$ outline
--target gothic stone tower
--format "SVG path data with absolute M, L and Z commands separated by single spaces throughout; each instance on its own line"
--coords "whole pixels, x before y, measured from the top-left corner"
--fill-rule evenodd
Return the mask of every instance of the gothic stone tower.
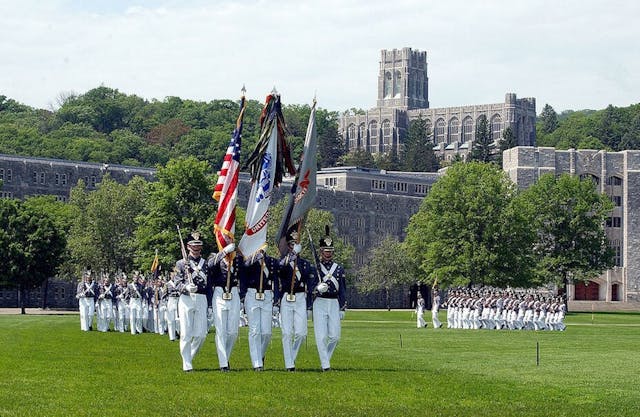
M 380 67 L 378 81 L 378 93 L 377 108 L 398 108 L 403 110 L 429 108 L 428 94 L 427 53 L 406 47 L 401 49 L 381 50 Z

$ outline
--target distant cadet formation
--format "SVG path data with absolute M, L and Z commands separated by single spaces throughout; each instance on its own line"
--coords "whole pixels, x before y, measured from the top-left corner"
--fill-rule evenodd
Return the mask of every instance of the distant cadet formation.
M 521 290 L 507 290 L 491 288 L 480 288 L 478 289 L 456 289 L 450 290 L 445 304 L 447 308 L 447 327 L 457 329 L 521 330 L 548 330 L 563 331 L 567 328 L 564 323 L 566 307 L 563 297 L 551 296 L 546 294 Z
M 187 238 L 185 254 L 167 278 L 146 279 L 142 274 L 135 272 L 130 281 L 124 272 L 113 281 L 105 275 L 96 283 L 91 271 L 87 271 L 76 289 L 79 302 L 81 331 L 91 331 L 95 313 L 98 331 L 129 332 L 133 335 L 145 332 L 153 332 L 168 336 L 171 341 L 179 340 L 182 368 L 186 372 L 193 370 L 192 361 L 202 347 L 210 329 L 215 328 L 215 341 L 219 367 L 222 372 L 230 371 L 230 357 L 241 326 L 247 326 L 251 366 L 255 371 L 262 371 L 273 327 L 281 327 L 284 364 L 287 371 L 295 371 L 297 355 L 307 336 L 307 320 L 312 319 L 321 369 L 328 372 L 331 368 L 330 360 L 341 336 L 340 320 L 344 318 L 346 307 L 345 291 L 346 283 L 344 268 L 333 261 L 334 249 L 332 240 L 328 233 L 320 239 L 319 256 L 314 265 L 300 256 L 299 237 L 295 231 L 286 236 L 289 250 L 282 259 L 271 258 L 262 250 L 245 260 L 233 243 L 206 258 L 201 256 L 202 244 L 199 234 L 193 233 Z

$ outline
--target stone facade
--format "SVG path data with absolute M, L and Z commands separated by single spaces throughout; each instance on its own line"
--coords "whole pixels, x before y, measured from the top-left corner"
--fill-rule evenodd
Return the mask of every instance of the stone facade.
M 316 208 L 330 211 L 334 216 L 336 233 L 357 249 L 352 265 L 357 268 L 364 264 L 367 250 L 376 244 L 382 236 L 388 234 L 403 240 L 410 216 L 417 212 L 424 197 L 438 177 L 438 173 L 419 173 L 391 172 L 353 167 L 342 167 L 323 170 L 318 173 Z M 62 202 L 67 200 L 71 189 L 80 178 L 86 181 L 90 189 L 95 188 L 107 171 L 117 181 L 125 183 L 135 175 L 140 175 L 151 181 L 156 180 L 155 169 L 118 166 L 40 158 L 0 155 L 0 178 L 5 182 L 0 191 L 3 197 L 22 199 L 28 196 L 45 194 L 56 195 Z M 47 292 L 47 303 L 49 307 L 77 308 L 75 297 L 75 284 L 51 280 Z M 369 308 L 386 306 L 384 293 L 360 294 L 350 287 L 348 297 L 351 307 Z M 241 206 L 246 206 L 250 191 L 249 176 L 243 173 L 240 177 L 238 201 Z M 394 308 L 407 307 L 409 303 L 407 289 L 399 288 L 392 294 L 391 303 Z M 0 306 L 16 306 L 18 293 L 14 290 L 0 289 Z M 44 289 L 30 292 L 27 302 L 31 306 L 40 306 Z M 284 197 L 292 184 L 285 181 L 273 196 L 274 202 Z
M 559 174 L 566 173 L 592 178 L 601 193 L 607 194 L 614 203 L 614 208 L 605 228 L 610 245 L 615 251 L 616 266 L 585 286 L 581 284 L 569 286 L 568 300 L 587 300 L 636 304 L 640 305 L 640 260 L 637 255 L 640 251 L 640 150 L 632 150 L 612 152 L 592 150 L 558 150 L 547 147 L 516 147 L 503 152 L 503 169 L 520 188 L 526 188 L 532 185 L 545 173 Z
M 507 93 L 503 103 L 473 105 L 443 108 L 429 108 L 427 65 L 427 53 L 408 48 L 381 51 L 377 106 L 361 114 L 342 116 L 339 120 L 339 132 L 345 140 L 348 150 L 363 149 L 373 154 L 394 152 L 399 153 L 406 137 L 410 122 L 420 117 L 427 121 L 429 135 L 432 140 L 436 154 L 445 160 L 451 160 L 456 154 L 466 157 L 475 138 L 476 122 L 480 116 L 486 116 L 492 138 L 496 141 L 502 137 L 502 132 L 508 127 L 512 128 L 519 146 L 535 146 L 536 107 L 534 98 L 517 98 L 516 94 Z

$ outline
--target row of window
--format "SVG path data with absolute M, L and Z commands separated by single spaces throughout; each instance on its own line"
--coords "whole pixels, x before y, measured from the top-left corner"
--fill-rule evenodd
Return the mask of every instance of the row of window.
M 46 184 L 46 173 L 41 171 L 42 172 L 32 171 L 32 184 L 39 184 L 43 185 Z M 67 186 L 68 182 L 68 175 L 65 173 L 55 173 L 53 181 L 55 185 Z M 98 176 L 92 175 L 94 176 L 85 176 L 84 179 L 86 185 L 91 187 L 95 187 L 98 180 Z
M 12 170 L 13 169 L 8 169 L 0 168 L 0 180 L 4 182 L 12 182 L 13 177 Z
M 383 180 L 371 180 L 371 189 L 375 191 L 387 191 L 387 181 Z M 395 192 L 402 192 L 406 193 L 409 189 L 409 184 L 404 182 L 391 182 L 391 190 Z M 431 186 L 428 184 L 413 184 L 413 191 L 417 194 L 422 195 L 426 195 L 430 189 Z
M 0 198 L 13 198 L 13 194 L 12 192 L 4 191 L 0 191 Z
M 457 117 L 451 118 L 448 123 L 442 118 L 437 119 L 434 128 L 430 119 L 426 119 L 427 131 L 428 136 L 435 143 L 470 142 L 474 137 L 474 120 L 469 115 L 461 123 Z M 350 150 L 363 146 L 375 151 L 379 144 L 378 139 L 378 122 L 374 120 L 368 123 L 368 130 L 363 122 L 358 126 L 357 133 L 355 124 L 350 124 L 347 129 L 347 138 Z M 489 122 L 489 127 L 492 140 L 499 140 L 501 137 L 503 124 L 501 115 L 495 114 Z M 390 120 L 384 120 L 382 123 L 382 144 L 386 146 L 392 144 L 392 129 Z

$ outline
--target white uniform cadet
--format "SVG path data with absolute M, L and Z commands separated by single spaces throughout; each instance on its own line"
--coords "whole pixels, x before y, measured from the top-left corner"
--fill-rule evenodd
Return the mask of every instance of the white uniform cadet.
M 424 328 L 428 325 L 427 324 L 424 318 L 424 313 L 425 303 L 423 298 L 421 292 L 418 292 L 417 297 L 416 306 L 416 310 L 417 328 Z
M 239 266 L 244 262 L 241 256 L 235 252 L 235 246 L 232 242 L 220 252 L 209 260 L 209 265 L 211 269 L 213 282 L 213 315 L 216 332 L 215 337 L 216 347 L 220 370 L 224 372 L 230 371 L 229 359 L 238 336 L 240 317 L 241 304 L 239 288 Z
M 91 279 L 91 271 L 87 271 L 83 276 L 83 280 L 78 284 L 76 296 L 79 302 L 80 326 L 82 331 L 88 331 L 92 330 L 92 325 L 95 308 L 95 301 L 97 294 L 97 288 L 95 284 Z
M 110 331 L 110 324 L 114 319 L 114 314 L 113 301 L 115 292 L 114 291 L 114 286 L 109 281 L 108 275 L 103 280 L 103 282 L 99 285 L 98 306 L 98 319 L 97 323 L 98 331 L 105 332 Z
M 433 292 L 433 299 L 431 312 L 432 314 L 432 323 L 434 328 L 438 328 L 442 327 L 442 323 L 439 319 L 438 315 L 441 304 L 441 300 L 437 286 L 434 286 L 432 290 Z
M 322 370 L 328 372 L 331 368 L 330 361 L 341 336 L 341 321 L 344 317 L 346 308 L 346 282 L 344 268 L 333 261 L 334 249 L 332 239 L 329 234 L 328 226 L 326 226 L 325 235 L 320 241 L 320 262 L 318 266 L 319 270 L 314 275 L 314 280 L 311 284 L 315 298 L 313 302 L 313 321 L 316 344 Z
M 288 371 L 295 371 L 295 362 L 300 349 L 307 336 L 307 322 L 311 317 L 311 300 L 308 283 L 312 281 L 315 274 L 314 269 L 308 261 L 298 256 L 301 251 L 297 232 L 292 232 L 287 237 L 289 248 L 288 252 L 279 262 L 280 267 L 279 274 L 281 297 L 279 301 L 283 352 L 285 367 Z
M 274 299 L 278 299 L 278 261 L 271 257 L 266 256 L 262 250 L 249 260 L 245 260 L 245 264 L 240 268 L 240 293 L 243 300 L 247 318 L 249 351 L 253 368 L 257 371 L 262 371 L 264 367 L 264 360 L 272 335 L 272 321 L 274 312 Z
M 188 372 L 193 370 L 192 361 L 203 345 L 208 331 L 208 323 L 207 318 L 211 297 L 211 282 L 208 264 L 205 259 L 201 257 L 202 243 L 198 233 L 193 233 L 187 243 L 188 253 L 187 259 L 182 259 L 176 262 L 176 274 L 174 278 L 175 287 L 181 295 L 178 304 L 178 311 L 180 323 L 180 349 L 183 371 Z

